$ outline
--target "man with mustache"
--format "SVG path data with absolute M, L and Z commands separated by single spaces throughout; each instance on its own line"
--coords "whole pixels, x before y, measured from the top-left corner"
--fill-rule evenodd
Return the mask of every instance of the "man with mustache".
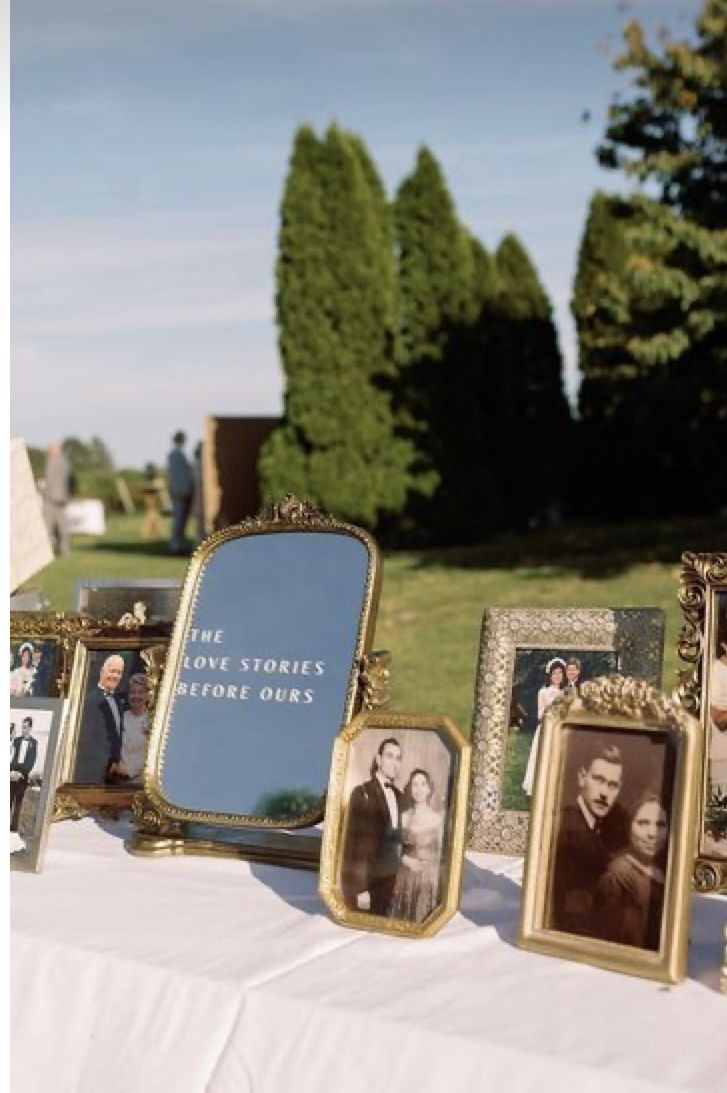
M 577 774 L 578 794 L 574 804 L 566 805 L 562 810 L 557 835 L 554 866 L 550 925 L 553 929 L 593 937 L 592 912 L 596 885 L 611 859 L 626 842 L 626 813 L 616 802 L 622 786 L 623 762 L 621 752 L 617 747 L 600 742 L 595 748 L 589 761 L 582 764 Z

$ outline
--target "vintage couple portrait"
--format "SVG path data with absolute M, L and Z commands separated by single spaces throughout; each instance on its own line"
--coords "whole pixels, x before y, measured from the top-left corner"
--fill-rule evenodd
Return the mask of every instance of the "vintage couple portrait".
M 447 717 L 427 717 L 371 711 L 360 714 L 342 729 L 334 743 L 320 862 L 319 889 L 324 900 L 338 923 L 408 937 L 431 937 L 457 910 L 461 886 L 471 754 L 471 746 Z
M 661 938 L 677 750 L 676 741 L 667 733 L 638 732 L 563 726 L 563 773 L 551 852 L 550 885 L 545 926 L 562 932 L 658 952 Z
M 140 649 L 95 649 L 88 652 L 74 762 L 70 782 L 81 784 L 104 785 L 121 785 L 141 782 L 147 752 L 150 727 L 149 720 L 149 683 Z
M 445 745 L 437 737 L 404 730 L 395 735 L 367 734 L 352 756 L 348 782 L 344 795 L 347 815 L 341 877 L 344 899 L 350 910 L 422 923 L 441 901 L 442 867 L 451 760 Z

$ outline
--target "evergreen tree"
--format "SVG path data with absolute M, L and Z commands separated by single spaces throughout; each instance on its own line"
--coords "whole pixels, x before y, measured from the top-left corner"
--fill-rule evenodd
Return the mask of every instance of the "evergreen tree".
M 414 171 L 400 184 L 394 208 L 399 265 L 402 364 L 396 384 L 396 408 L 399 427 L 416 445 L 415 484 L 418 493 L 410 497 L 409 519 L 421 539 L 456 537 L 450 487 L 453 474 L 459 482 L 471 470 L 459 455 L 459 442 L 468 424 L 459 417 L 461 410 L 457 397 L 467 377 L 467 341 L 463 334 L 475 320 L 474 275 L 474 256 L 469 237 L 459 222 L 440 166 L 425 146 L 419 150 Z
M 640 194 L 632 201 L 632 214 L 624 232 L 628 254 L 619 284 L 616 273 L 609 283 L 609 295 L 621 305 L 624 331 L 623 356 L 637 378 L 633 393 L 639 395 L 639 450 L 634 445 L 634 504 L 672 512 L 675 506 L 703 510 L 723 501 L 723 475 L 719 472 L 727 433 L 727 237 L 724 230 L 727 223 L 727 0 L 707 0 L 697 21 L 695 42 L 663 39 L 658 53 L 648 49 L 641 25 L 632 22 L 625 30 L 626 50 L 617 62 L 618 68 L 635 70 L 637 91 L 630 101 L 615 103 L 599 157 L 605 166 L 621 170 L 658 191 L 658 201 Z
M 550 303 L 527 252 L 515 235 L 509 234 L 502 240 L 494 256 L 500 292 L 495 305 L 497 323 L 493 330 L 493 392 L 497 407 L 495 441 L 498 461 L 497 472 L 503 496 L 503 517 L 508 526 L 524 527 L 556 518 L 565 501 L 566 456 L 569 452 L 570 413 L 563 389 L 561 357 Z
M 390 397 L 383 387 L 395 370 L 396 316 L 396 276 L 392 236 L 381 183 L 361 141 L 332 126 L 322 141 L 306 126 L 297 133 L 283 199 L 277 268 L 277 314 L 281 356 L 286 378 L 285 419 L 263 448 L 259 464 L 263 496 L 269 501 L 291 490 L 344 517 L 373 527 L 384 513 L 397 512 L 403 505 L 409 483 L 410 444 L 395 436 Z

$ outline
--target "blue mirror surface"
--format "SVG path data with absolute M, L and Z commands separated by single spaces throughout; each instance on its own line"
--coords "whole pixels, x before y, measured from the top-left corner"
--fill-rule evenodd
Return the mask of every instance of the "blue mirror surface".
M 372 559 L 365 542 L 347 533 L 283 531 L 242 536 L 224 542 L 212 550 L 199 575 L 168 712 L 159 783 L 165 800 L 188 811 L 257 817 L 283 822 L 318 809 L 327 784 L 333 739 L 348 717 Z

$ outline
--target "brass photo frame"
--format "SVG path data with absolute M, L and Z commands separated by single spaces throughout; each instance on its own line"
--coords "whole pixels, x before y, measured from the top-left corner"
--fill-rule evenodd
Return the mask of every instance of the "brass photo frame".
M 641 680 L 616 676 L 585 683 L 581 694 L 552 705 L 546 714 L 525 865 L 518 945 L 529 950 L 672 983 L 685 975 L 691 881 L 698 809 L 697 787 L 701 771 L 702 739 L 698 722 L 678 704 Z
M 679 657 L 689 666 L 682 675 L 679 693 L 683 706 L 700 720 L 705 742 L 694 881 L 696 889 L 703 892 L 727 891 L 727 700 L 727 553 L 685 553 L 682 557 L 679 599 L 684 618 L 678 646 Z
M 144 721 L 152 717 L 160 678 L 166 652 L 166 641 L 152 635 L 121 635 L 115 627 L 97 634 L 80 636 L 76 641 L 67 712 L 67 730 L 65 734 L 53 814 L 53 820 L 77 818 L 96 811 L 115 817 L 133 808 L 134 799 L 144 785 L 140 774 L 130 779 L 119 773 L 112 776 L 106 771 L 111 761 L 106 724 L 112 733 L 114 718 L 121 748 L 125 738 L 122 728 L 126 712 L 131 712 L 126 696 L 131 677 L 143 675 Z M 106 663 L 115 660 L 124 666 L 113 682 L 113 715 L 105 694 L 99 688 Z M 103 715 L 96 712 L 103 705 Z
M 174 628 L 154 722 L 145 777 L 145 793 L 135 804 L 134 830 L 127 848 L 133 853 L 152 856 L 191 853 L 237 856 L 317 869 L 321 833 L 310 830 L 322 820 L 330 751 L 337 732 L 364 706 L 377 706 L 388 689 L 388 655 L 370 652 L 380 588 L 380 555 L 372 536 L 290 496 L 254 518 L 216 532 L 199 547 L 191 559 Z
M 471 747 L 449 718 L 380 713 L 361 714 L 342 730 L 334 744 L 321 860 L 319 890 L 334 919 L 342 925 L 408 937 L 432 937 L 458 909 L 461 888 Z M 383 782 L 390 783 L 391 808 L 387 804 Z
M 525 853 L 529 817 L 528 800 L 521 790 L 525 775 L 529 794 L 536 765 L 541 713 L 556 692 L 548 685 L 550 675 L 560 671 L 563 694 L 569 691 L 570 661 L 580 666 L 576 690 L 589 678 L 615 672 L 643 678 L 652 686 L 661 687 L 665 613 L 655 608 L 489 608 L 484 613 L 477 671 L 472 736 L 472 781 L 468 846 L 476 850 L 517 856 Z

